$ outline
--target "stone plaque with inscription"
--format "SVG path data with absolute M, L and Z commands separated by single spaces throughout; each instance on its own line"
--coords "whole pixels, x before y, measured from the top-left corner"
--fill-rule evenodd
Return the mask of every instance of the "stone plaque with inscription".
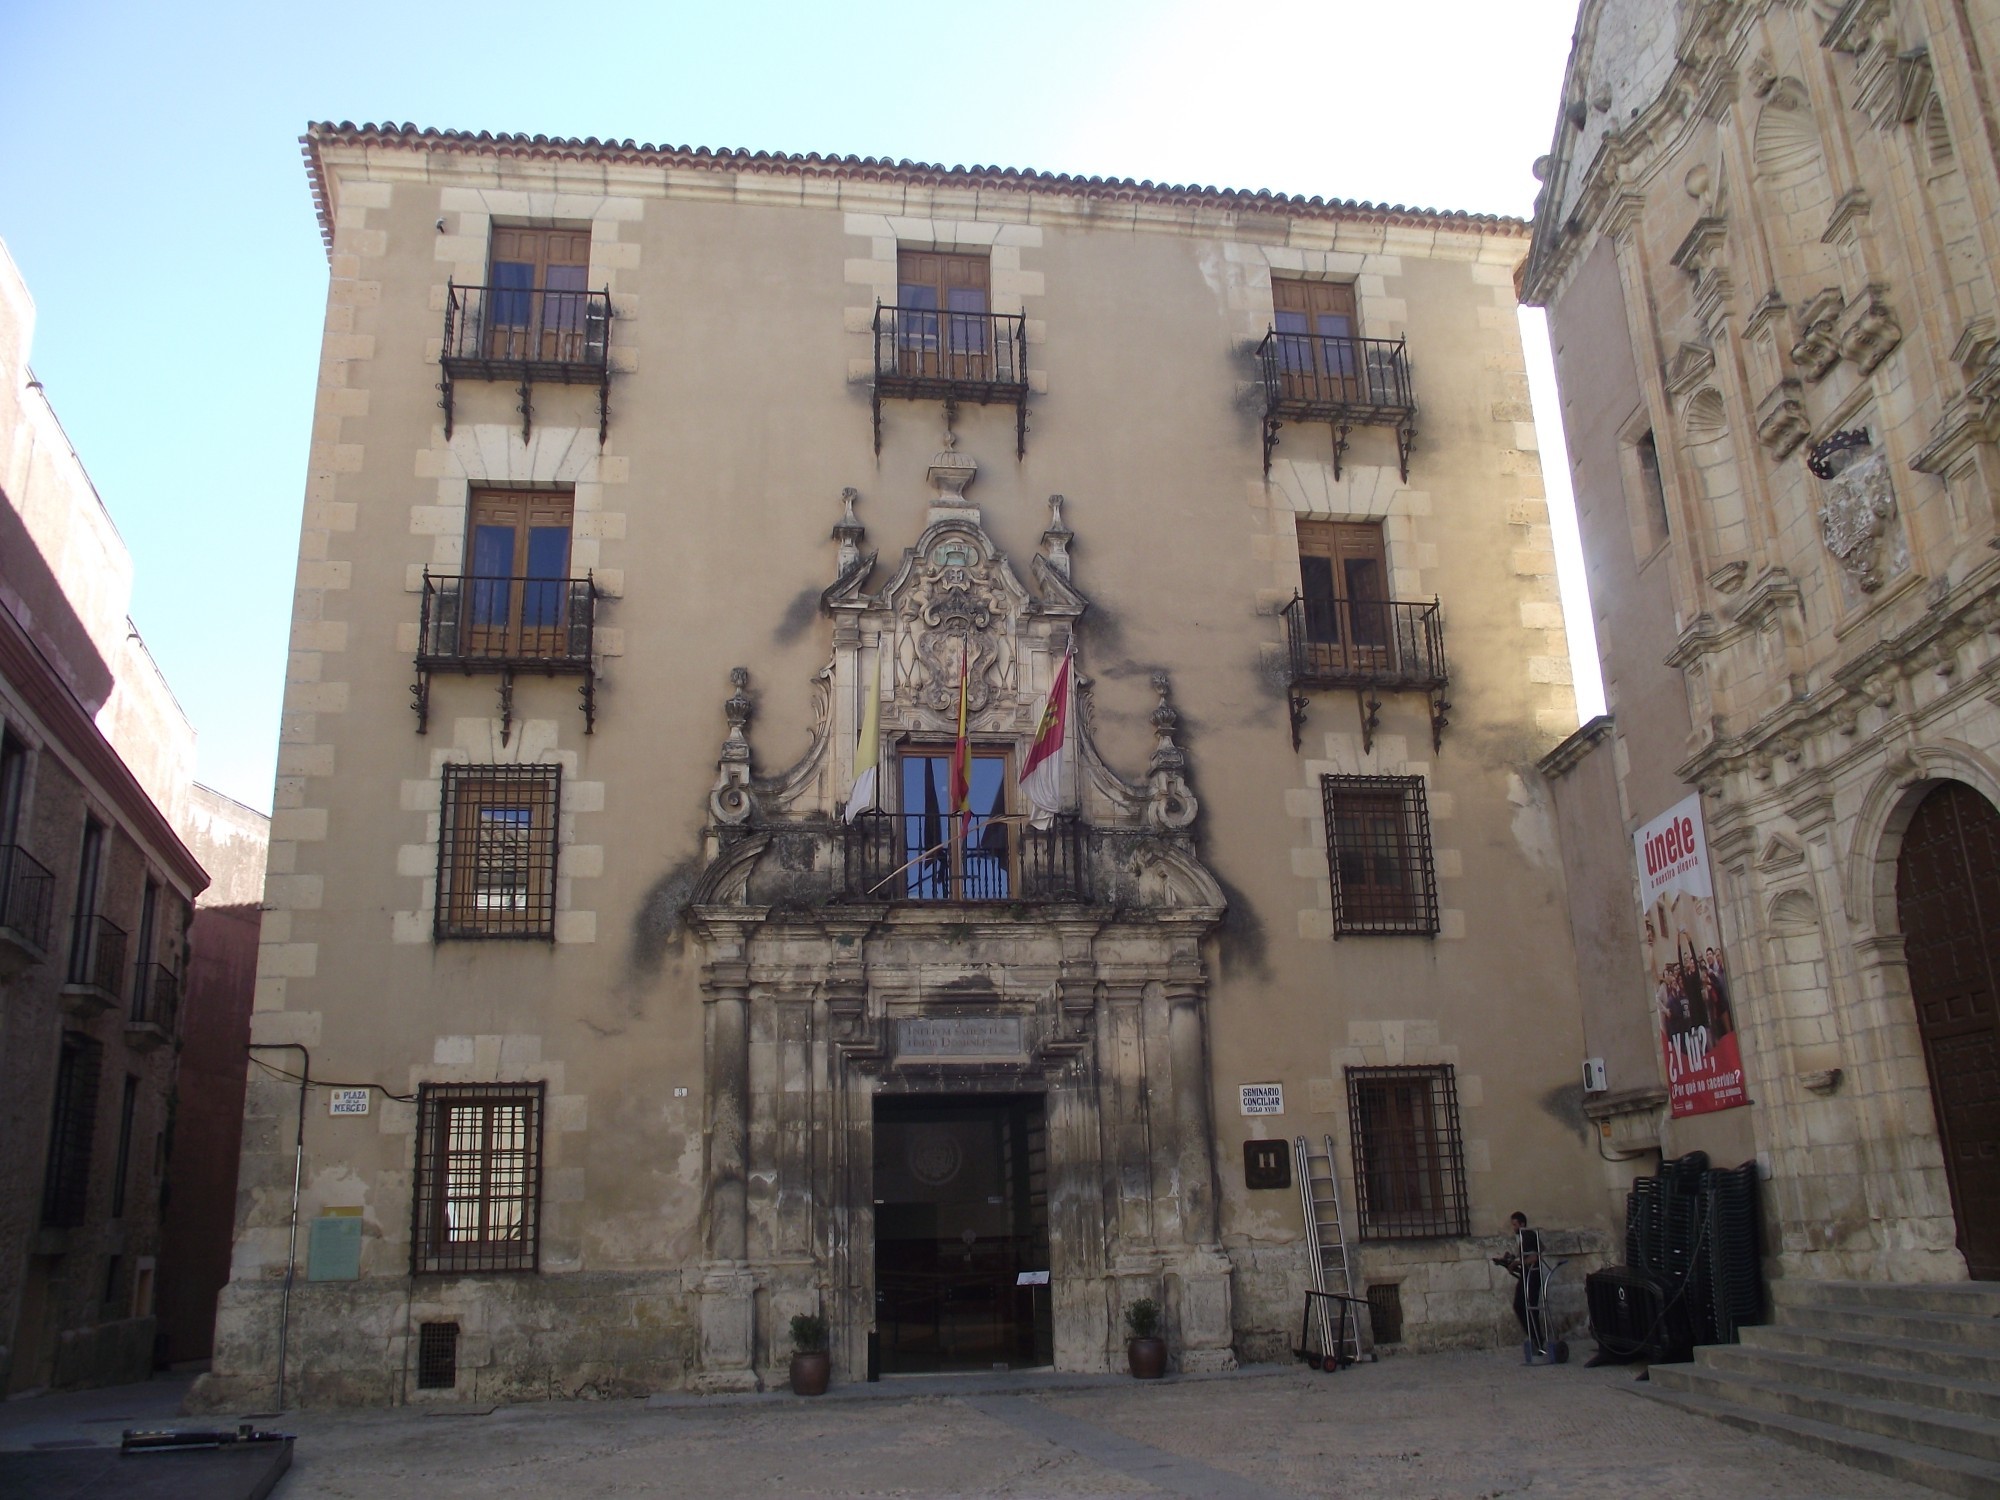
M 896 1053 L 903 1058 L 1014 1058 L 1026 1053 L 1023 1017 L 1016 1016 L 997 1017 L 930 1017 L 900 1018 L 895 1023 Z

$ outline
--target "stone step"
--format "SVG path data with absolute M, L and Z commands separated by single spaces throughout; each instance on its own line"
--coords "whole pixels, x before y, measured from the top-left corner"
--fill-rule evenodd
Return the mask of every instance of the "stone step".
M 1775 1309 L 1774 1326 L 1857 1333 L 1879 1337 L 1920 1340 L 2000 1354 L 2000 1321 L 1979 1317 L 1968 1318 L 1945 1312 L 1893 1309 L 1858 1305 L 1801 1302 L 1781 1305 Z
M 1981 1412 L 1965 1412 L 1925 1400 L 1914 1384 L 1892 1394 L 1846 1388 L 1834 1382 L 1799 1379 L 1797 1370 L 1754 1370 L 1726 1360 L 1702 1361 L 1689 1365 L 1656 1367 L 1653 1376 L 1669 1386 L 1698 1390 L 1739 1403 L 1835 1423 L 2000 1463 L 2000 1422 Z
M 1821 1355 L 1749 1345 L 1703 1347 L 1696 1352 L 1696 1366 L 1725 1378 L 1744 1376 L 1816 1388 L 1841 1395 L 1922 1407 L 1994 1423 L 2000 1431 L 2000 1381 L 1949 1377 L 1924 1364 L 1905 1369 L 1864 1360 L 1829 1358 Z
M 1901 1284 L 1857 1281 L 1818 1281 L 1781 1278 L 1767 1284 L 1774 1307 L 1808 1305 L 1860 1307 L 1950 1314 L 1957 1317 L 2000 1319 L 2000 1282 L 1954 1282 Z
M 1651 1399 L 1777 1439 L 1847 1464 L 1939 1490 L 1969 1500 L 2000 1500 L 2000 1464 L 1901 1440 L 1849 1429 L 1834 1423 L 1749 1406 L 1686 1389 L 1673 1389 L 1657 1382 L 1662 1370 L 1689 1368 L 1684 1366 L 1654 1366 L 1650 1382 L 1627 1387 Z
M 2000 1355 L 1973 1347 L 1920 1339 L 1888 1338 L 1860 1333 L 1778 1325 L 1767 1325 L 1741 1329 L 1741 1344 L 1736 1347 L 1808 1356 L 1817 1359 L 1863 1364 L 1887 1371 L 1905 1371 L 1949 1379 L 2000 1385 Z

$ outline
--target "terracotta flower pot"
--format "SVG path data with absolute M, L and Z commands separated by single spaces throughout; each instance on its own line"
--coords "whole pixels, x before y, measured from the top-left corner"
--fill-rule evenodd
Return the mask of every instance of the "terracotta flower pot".
M 1157 1379 L 1164 1375 L 1167 1362 L 1167 1348 L 1164 1340 L 1157 1337 L 1131 1338 L 1128 1342 L 1128 1361 L 1131 1374 L 1139 1379 Z
M 824 1394 L 828 1387 L 830 1376 L 830 1354 L 826 1351 L 794 1353 L 790 1366 L 790 1386 L 794 1393 L 803 1396 L 815 1396 Z

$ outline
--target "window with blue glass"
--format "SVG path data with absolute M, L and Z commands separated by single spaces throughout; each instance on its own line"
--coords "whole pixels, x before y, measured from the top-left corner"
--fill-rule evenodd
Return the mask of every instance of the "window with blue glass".
M 974 749 L 970 757 L 970 793 L 965 811 L 955 810 L 951 793 L 951 746 L 904 749 L 899 756 L 903 898 L 914 900 L 1003 900 L 1015 893 L 1013 826 L 1006 818 L 1006 790 L 1011 781 L 1008 756 L 1003 752 Z
M 495 227 L 493 232 L 486 358 L 546 363 L 572 363 L 582 359 L 587 335 L 587 283 L 590 243 L 589 229 Z
M 465 655 L 514 659 L 558 658 L 569 654 L 567 609 L 573 500 L 568 493 L 486 490 L 472 494 L 468 576 L 465 583 Z

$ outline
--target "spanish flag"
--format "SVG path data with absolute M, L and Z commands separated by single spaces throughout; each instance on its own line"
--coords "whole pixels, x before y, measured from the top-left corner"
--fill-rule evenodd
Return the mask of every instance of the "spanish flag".
M 1036 735 L 1024 759 L 1020 782 L 1023 795 L 1031 810 L 1030 822 L 1037 828 L 1048 828 L 1055 816 L 1063 810 L 1062 775 L 1066 747 L 1074 649 L 1073 637 L 1056 673 L 1042 711 Z
M 950 806 L 958 825 L 955 833 L 962 836 L 970 811 L 971 779 L 968 728 L 969 644 L 962 641 L 956 740 L 950 765 Z

